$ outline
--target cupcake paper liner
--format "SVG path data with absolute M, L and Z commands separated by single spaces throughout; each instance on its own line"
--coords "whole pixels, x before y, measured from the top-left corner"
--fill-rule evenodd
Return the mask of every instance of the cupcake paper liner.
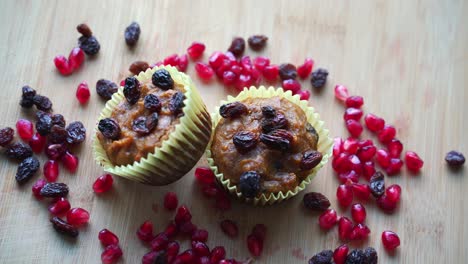
M 197 90 L 190 77 L 171 66 L 159 66 L 140 73 L 136 78 L 141 82 L 145 82 L 152 79 L 152 75 L 156 70 L 164 68 L 169 72 L 175 82 L 184 85 L 185 93 L 184 107 L 183 108 L 184 116 L 180 117 L 180 123 L 176 125 L 174 130 L 166 138 L 160 147 L 155 147 L 154 153 L 149 153 L 148 156 L 133 164 L 116 166 L 112 164 L 108 157 L 97 136 L 97 123 L 94 132 L 93 141 L 94 156 L 97 163 L 103 167 L 105 171 L 128 179 L 151 185 L 166 185 L 178 180 L 193 168 L 203 154 L 210 139 L 211 131 L 211 121 L 210 116 Z M 99 117 L 97 122 L 103 118 L 110 117 L 113 109 L 125 98 L 123 94 L 123 86 L 119 89 L 106 104 Z
M 299 106 L 305 112 L 308 121 L 315 129 L 319 135 L 319 141 L 317 146 L 317 150 L 322 153 L 323 158 L 319 165 L 312 169 L 311 173 L 292 191 L 266 194 L 262 194 L 260 197 L 250 198 L 245 198 L 237 188 L 235 184 L 231 184 L 230 180 L 225 178 L 216 165 L 211 152 L 211 141 L 207 148 L 206 153 L 208 163 L 210 167 L 223 187 L 230 193 L 240 199 L 255 205 L 270 205 L 291 198 L 306 188 L 317 173 L 328 161 L 330 157 L 333 143 L 329 136 L 329 132 L 324 126 L 324 122 L 319 119 L 319 114 L 315 112 L 314 108 L 309 106 L 307 101 L 301 100 L 298 95 L 292 95 L 291 91 L 285 91 L 281 88 L 276 89 L 272 87 L 267 88 L 263 86 L 257 88 L 252 86 L 248 89 L 246 88 L 240 93 L 236 97 L 228 96 L 227 100 L 221 102 L 221 105 L 236 101 L 241 101 L 247 98 L 268 98 L 276 96 L 282 97 Z M 222 117 L 219 114 L 219 106 L 211 115 L 213 132 L 211 133 L 214 137 L 214 130 L 217 124 Z

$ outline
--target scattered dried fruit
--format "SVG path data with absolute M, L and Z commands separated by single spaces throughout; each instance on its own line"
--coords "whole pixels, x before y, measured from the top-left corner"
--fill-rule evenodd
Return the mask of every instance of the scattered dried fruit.
M 445 157 L 445 161 L 452 167 L 457 168 L 455 167 L 460 167 L 465 163 L 465 159 L 464 155 L 460 152 L 452 150 L 453 151 L 448 152 Z M 418 166 L 414 166 L 415 168 Z M 408 164 L 408 161 L 407 162 Z
M 87 37 L 83 35 L 78 40 L 78 44 L 81 49 L 89 56 L 93 56 L 97 54 L 98 53 L 100 49 L 100 45 L 97 39 L 93 36 L 91 36 Z
M 297 77 L 297 72 L 296 68 L 293 64 L 287 63 L 283 64 L 282 63 L 279 67 L 279 75 L 281 79 L 281 80 L 296 79 Z
M 318 253 L 311 258 L 308 263 L 309 264 L 328 264 L 332 263 L 333 252 L 330 250 L 323 250 L 323 251 Z
M 67 135 L 66 139 L 67 143 L 73 145 L 82 143 L 86 138 L 86 130 L 83 124 L 79 121 L 76 121 L 69 124 L 66 129 L 67 133 Z
M 135 61 L 130 65 L 129 70 L 132 74 L 137 75 L 141 72 L 143 72 L 147 70 L 151 66 L 145 61 Z
M 139 24 L 136 22 L 132 22 L 125 30 L 124 35 L 126 43 L 129 46 L 133 46 L 138 42 L 141 31 Z
M 324 87 L 325 86 L 328 74 L 329 74 L 327 70 L 322 68 L 320 68 L 312 72 L 311 79 L 311 83 L 314 88 L 319 89 Z
M 268 38 L 264 35 L 253 35 L 248 38 L 248 43 L 250 48 L 255 51 L 259 51 L 263 49 L 266 46 Z
M 97 93 L 102 99 L 107 100 L 111 99 L 112 95 L 118 91 L 118 85 L 113 82 L 109 80 L 103 79 L 101 79 L 97 81 L 96 86 L 96 91 Z
M 0 129 L 0 146 L 5 147 L 9 144 L 10 144 L 14 137 L 14 131 L 13 129 L 9 127 L 5 127 L 5 128 Z
M 77 237 L 79 233 L 77 229 L 63 220 L 56 216 L 51 219 L 50 220 L 50 221 L 53 225 L 54 229 L 60 233 L 67 235 L 71 237 Z
M 232 41 L 230 46 L 228 49 L 228 51 L 232 53 L 234 56 L 239 57 L 244 53 L 245 47 L 245 41 L 243 38 L 239 37 L 235 37 Z
M 48 184 L 44 185 L 39 194 L 43 197 L 49 198 L 64 197 L 68 195 L 69 189 L 67 185 L 63 183 L 46 183 Z
M 33 156 L 31 157 L 25 158 L 19 165 L 16 174 L 15 178 L 16 180 L 19 184 L 23 184 L 27 182 L 28 180 L 32 178 L 39 168 L 40 164 L 37 158 Z
M 329 208 L 331 204 L 327 197 L 326 198 L 323 194 L 316 192 L 312 192 L 305 194 L 303 198 L 303 202 L 304 206 L 308 209 L 321 211 L 325 210 Z
M 92 36 L 92 32 L 88 25 L 83 23 L 81 24 L 79 24 L 76 29 L 77 29 L 77 31 L 81 34 L 86 37 L 88 37 Z

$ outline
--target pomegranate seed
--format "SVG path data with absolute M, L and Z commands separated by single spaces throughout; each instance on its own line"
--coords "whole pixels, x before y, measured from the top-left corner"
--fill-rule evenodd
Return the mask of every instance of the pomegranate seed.
M 84 209 L 80 208 L 74 208 L 67 212 L 67 222 L 72 225 L 77 227 L 86 224 L 89 220 L 90 216 L 88 212 Z
M 103 264 L 111 264 L 115 263 L 122 257 L 123 253 L 121 249 L 118 245 L 110 245 L 105 248 L 101 255 L 101 260 Z
M 387 194 L 385 194 L 383 195 L 377 199 L 377 206 L 385 212 L 388 213 L 393 213 L 393 211 L 397 208 L 398 202 L 390 198 L 389 197 Z
M 178 255 L 175 260 L 175 263 L 194 263 L 195 259 L 195 256 L 192 250 L 190 249 L 188 250 L 187 250 Z
M 263 250 L 263 241 L 259 239 L 255 236 L 251 234 L 247 238 L 247 246 L 250 253 L 252 255 L 256 257 L 259 257 L 261 254 Z
M 254 67 L 260 71 L 262 71 L 266 68 L 265 67 L 270 65 L 270 59 L 266 57 L 262 56 L 257 56 L 253 61 L 253 63 Z
M 194 174 L 196 179 L 199 183 L 206 184 L 210 184 L 214 183 L 215 179 L 215 176 L 213 172 L 210 168 L 206 167 L 197 167 Z
M 338 222 L 338 232 L 340 240 L 344 240 L 342 241 L 349 239 L 351 233 L 353 228 L 353 224 L 349 218 L 345 217 L 341 217 Z
M 368 182 L 372 176 L 376 172 L 374 162 L 372 161 L 368 161 L 363 164 L 363 175 L 366 179 Z
M 62 197 L 60 198 L 59 198 L 53 203 L 48 207 L 49 212 L 54 215 L 56 216 L 60 216 L 65 214 L 70 210 L 71 206 L 69 202 L 66 198 Z
M 353 170 L 351 170 L 351 171 L 343 173 L 339 173 L 338 176 L 338 180 L 339 178 L 340 183 L 344 184 L 348 182 L 349 181 L 354 182 L 352 183 L 357 183 L 359 180 L 359 175 Z
M 65 154 L 66 150 L 66 146 L 63 144 L 51 144 L 46 147 L 44 151 L 48 158 L 53 160 L 57 160 L 63 156 Z
M 345 264 L 346 259 L 348 254 L 349 248 L 346 244 L 344 244 L 335 249 L 335 250 L 333 254 L 333 259 L 335 264 Z
M 353 138 L 349 138 L 345 140 L 342 146 L 343 149 L 346 153 L 351 154 L 355 154 L 358 152 L 359 148 L 359 142 L 357 139 Z
M 71 153 L 67 151 L 66 151 L 62 158 L 62 162 L 65 167 L 69 172 L 74 173 L 76 172 L 79 162 L 79 161 L 78 157 Z
M 249 56 L 243 56 L 240 62 L 243 69 L 243 73 L 247 73 L 247 74 L 251 73 L 253 66 L 252 62 Z
M 302 100 L 307 100 L 305 101 L 309 100 L 311 93 L 310 95 L 310 91 L 306 90 L 302 90 L 296 94 L 300 95 L 299 96 L 301 101 Z
M 72 72 L 80 68 L 83 62 L 84 62 L 85 56 L 84 52 L 78 47 L 74 47 L 76 48 L 73 48 L 69 55 L 68 60 L 68 65 Z
M 147 253 L 142 257 L 142 264 L 149 264 L 160 263 L 163 258 L 164 260 L 164 252 L 162 251 L 151 251 Z M 168 256 L 167 258 L 169 258 Z M 165 261 L 164 263 L 166 263 Z M 171 261 L 170 263 L 172 263 Z
M 362 108 L 360 107 L 364 104 L 364 100 L 363 97 L 359 96 L 351 96 L 347 98 L 345 102 L 346 107 L 351 108 Z
M 197 226 L 190 221 L 189 221 L 182 223 L 179 227 L 179 231 L 183 234 L 185 234 L 191 236 L 192 236 L 197 229 Z
M 137 231 L 137 236 L 140 240 L 145 242 L 149 242 L 154 239 L 153 230 L 153 224 L 148 220 L 141 225 Z
M 352 203 L 353 197 L 353 193 L 352 188 L 351 186 L 342 184 L 343 185 L 338 186 L 336 196 L 337 194 L 338 203 L 343 207 L 347 207 Z
M 283 87 L 285 91 L 290 91 L 294 94 L 298 93 L 300 91 L 301 87 L 300 83 L 296 80 L 292 79 L 287 79 L 289 80 L 284 80 L 282 83 L 282 87 Z
M 59 175 L 59 169 L 58 162 L 53 160 L 48 160 L 44 165 L 43 170 L 44 176 L 47 180 L 49 182 L 55 182 L 57 179 Z
M 391 157 L 394 158 L 399 158 L 403 149 L 403 144 L 397 139 L 392 139 L 387 145 L 388 151 Z
M 343 145 L 343 140 L 341 138 L 337 137 L 335 138 L 334 139 L 333 150 L 332 155 L 333 153 L 333 157 L 337 157 L 342 151 Z
M 370 233 L 370 229 L 366 226 L 362 224 L 356 224 L 358 225 L 354 226 L 349 236 L 350 239 L 353 240 L 362 240 L 367 238 Z
M 411 151 L 407 151 L 405 154 L 405 159 L 406 165 L 409 170 L 413 172 L 418 172 L 422 167 L 424 163 L 422 159 L 420 158 L 416 152 Z
M 166 228 L 164 232 L 169 238 L 171 238 L 177 235 L 179 230 L 178 229 L 178 228 L 174 221 L 171 221 Z M 152 231 L 151 232 L 152 234 Z
M 172 192 L 167 192 L 164 198 L 164 207 L 168 210 L 172 211 L 176 209 L 178 205 L 178 199 L 176 193 Z
M 212 78 L 214 74 L 214 72 L 212 68 L 207 64 L 201 62 L 197 62 L 195 66 L 195 69 L 199 77 L 204 80 L 208 80 Z
M 80 104 L 86 104 L 88 101 L 90 97 L 90 91 L 87 82 L 83 81 L 78 86 L 76 92 L 76 97 L 78 100 Z
M 353 220 L 357 223 L 363 223 L 365 220 L 366 216 L 366 212 L 365 208 L 362 204 L 356 203 L 358 204 L 353 204 L 351 208 L 351 213 Z
M 234 73 L 236 74 L 236 76 L 240 75 L 242 72 L 242 67 L 236 64 L 234 64 L 231 68 L 230 70 Z
M 376 156 L 376 160 L 379 165 L 383 168 L 388 168 L 390 165 L 390 156 L 386 150 L 382 149 L 381 149 L 377 151 Z
M 231 207 L 231 202 L 228 196 L 225 192 L 221 191 L 218 191 L 215 202 L 215 207 L 220 210 L 222 211 L 226 211 L 230 209 Z
M 43 151 L 46 144 L 46 137 L 42 136 L 38 133 L 35 133 L 32 137 L 30 141 L 29 140 L 29 145 L 34 153 L 40 153 Z
M 177 54 L 173 54 L 169 56 L 165 58 L 164 57 L 163 64 L 165 65 L 169 65 L 175 67 L 179 65 L 179 56 Z
M 299 77 L 303 79 L 307 78 L 311 74 L 314 63 L 314 61 L 310 58 L 306 58 L 303 64 L 297 67 L 297 73 Z
M 112 188 L 113 180 L 112 175 L 110 174 L 104 174 L 99 177 L 96 180 L 93 184 L 93 188 L 94 192 L 98 194 L 103 193 L 108 191 Z
M 187 52 L 191 59 L 195 60 L 201 57 L 202 56 L 205 49 L 205 45 L 203 43 L 199 42 L 193 42 L 189 47 L 187 50 Z
M 202 192 L 206 197 L 211 198 L 212 198 L 218 195 L 218 191 L 219 192 L 221 191 L 214 185 L 206 185 L 202 187 Z
M 362 165 L 360 159 L 355 155 L 351 155 L 347 158 L 349 159 L 350 169 L 353 170 L 359 175 L 362 173 Z
M 262 72 L 264 78 L 268 81 L 273 82 L 277 80 L 279 75 L 279 66 L 277 65 L 269 65 L 265 67 Z
M 28 141 L 32 139 L 34 133 L 33 130 L 34 128 L 32 122 L 28 121 L 30 120 L 23 119 L 19 119 L 16 124 L 16 126 L 17 132 L 20 138 L 25 141 Z
M 178 208 L 178 209 L 175 216 L 175 223 L 178 225 L 180 225 L 191 220 L 192 216 L 188 208 L 184 205 L 183 205 Z
M 366 146 L 361 148 L 360 148 L 357 153 L 357 155 L 362 162 L 366 162 L 371 160 L 374 156 L 375 155 L 377 150 L 375 146 Z
M 331 209 L 328 209 L 320 215 L 318 220 L 319 222 L 319 226 L 323 229 L 327 230 L 331 228 L 336 224 L 338 220 L 337 215 L 335 210 Z
M 65 75 L 70 75 L 73 71 L 73 70 L 70 66 L 68 61 L 66 57 L 62 55 L 59 55 L 54 58 L 54 62 L 55 66 L 60 73 L 61 74 L 67 76 Z
M 242 91 L 244 88 L 248 88 L 250 87 L 252 83 L 252 79 L 251 75 L 241 74 L 240 75 L 238 79 L 235 84 L 235 86 L 238 91 Z
M 336 85 L 334 89 L 335 98 L 344 103 L 349 96 L 348 88 L 342 85 Z
M 112 232 L 110 230 L 106 229 L 102 229 L 100 232 L 99 231 L 98 238 L 102 245 L 106 247 L 110 245 L 118 245 L 119 241 L 118 237 Z
M 350 170 L 351 166 L 349 159 L 349 156 L 345 153 L 341 153 L 339 156 L 332 161 L 332 166 L 335 171 L 339 173 L 342 173 L 347 172 Z
M 192 235 L 191 240 L 193 241 L 197 241 L 206 242 L 208 238 L 208 231 L 207 231 L 203 229 L 197 229 Z
M 362 148 L 368 146 L 374 146 L 374 144 L 372 140 L 368 139 L 365 139 L 361 140 L 358 142 L 359 148 Z
M 192 246 L 192 249 L 195 254 L 200 257 L 205 256 L 210 256 L 210 251 L 207 245 L 204 243 L 200 241 L 193 241 L 191 242 Z
M 356 137 L 356 138 L 360 136 L 363 130 L 363 128 L 361 124 L 358 121 L 350 119 L 352 120 L 346 120 L 346 127 L 351 136 Z
M 223 74 L 222 78 L 223 82 L 224 85 L 227 86 L 233 85 L 236 81 L 237 76 L 236 75 L 234 72 L 230 71 L 225 71 Z
M 384 128 L 385 124 L 385 120 L 373 114 L 367 114 L 365 117 L 365 123 L 368 129 L 372 132 L 378 132 Z
M 211 251 L 210 258 L 210 262 L 213 263 L 220 263 L 218 262 L 226 257 L 226 253 L 225 248 L 221 246 L 216 246 L 218 247 L 214 247 Z
M 390 162 L 389 166 L 384 170 L 386 171 L 388 175 L 394 175 L 400 172 L 402 165 L 403 167 L 403 161 L 398 158 L 392 158 L 391 157 Z
M 163 232 L 158 234 L 157 234 L 153 240 L 152 240 L 150 245 L 152 250 L 158 251 L 161 250 L 165 250 L 168 244 L 169 240 L 168 236 Z
M 386 194 L 389 200 L 390 199 L 392 201 L 399 202 L 401 194 L 401 188 L 398 184 L 394 184 L 389 186 L 388 186 L 386 190 Z
M 352 185 L 353 193 L 355 196 L 362 200 L 368 201 L 367 200 L 369 199 L 371 192 L 369 186 L 366 184 L 365 184 L 356 183 Z
M 41 200 L 43 198 L 40 194 L 41 189 L 42 189 L 47 182 L 46 180 L 42 179 L 38 179 L 34 184 L 32 187 L 32 192 L 36 199 Z
M 223 220 L 220 224 L 220 226 L 223 232 L 228 236 L 232 238 L 234 238 L 238 236 L 238 228 L 236 223 L 230 220 Z
M 384 144 L 388 143 L 394 138 L 396 134 L 396 130 L 393 126 L 389 125 L 385 125 L 383 129 L 379 132 L 378 133 L 378 138 L 380 142 Z
M 259 239 L 263 241 L 264 240 L 265 240 L 267 229 L 265 225 L 263 224 L 257 224 L 253 227 L 252 231 L 252 235 L 256 236 Z
M 180 249 L 180 246 L 178 242 L 176 241 L 172 241 L 168 243 L 166 250 L 167 257 L 168 263 L 173 263 L 174 260 L 178 254 Z M 153 264 L 155 263 L 150 263 Z
M 226 55 L 221 52 L 217 51 L 216 50 L 209 58 L 209 64 L 213 69 L 217 69 L 223 62 L 223 60 L 228 59 Z
M 363 111 L 360 109 L 351 107 L 346 109 L 343 117 L 345 121 L 350 120 L 354 120 L 359 121 L 363 115 Z
M 381 236 L 382 242 L 384 246 L 387 250 L 392 251 L 397 248 L 400 244 L 400 240 L 398 236 L 395 232 L 391 231 L 384 231 Z
M 187 70 L 188 64 L 188 56 L 186 54 L 179 56 L 179 61 L 177 67 L 178 70 L 182 72 L 185 72 Z

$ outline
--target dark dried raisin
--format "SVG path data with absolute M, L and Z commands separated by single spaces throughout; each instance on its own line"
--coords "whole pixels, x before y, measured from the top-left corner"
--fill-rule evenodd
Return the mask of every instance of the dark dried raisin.
M 369 185 L 372 195 L 377 198 L 382 196 L 383 195 L 385 191 L 385 187 L 384 176 L 382 172 L 378 171 L 374 173 L 374 175 L 370 178 Z
M 303 202 L 304 206 L 308 209 L 314 210 L 323 211 L 329 208 L 331 204 L 327 197 L 320 193 L 315 192 L 311 192 L 306 194 L 305 194 L 303 198 Z
M 141 116 L 137 118 L 133 121 L 132 127 L 133 131 L 134 131 L 141 135 L 146 135 L 150 133 L 157 125 L 158 121 L 158 114 L 156 113 L 152 113 L 151 115 L 147 117 Z
M 296 68 L 293 64 L 287 63 L 288 64 L 284 63 L 286 64 L 281 64 L 279 67 L 279 73 L 281 80 L 296 79 L 297 77 L 297 72 Z
M 45 114 L 46 115 L 42 115 L 36 123 L 36 129 L 39 134 L 43 136 L 44 136 L 48 135 L 51 129 L 53 124 L 52 119 L 49 115 Z
M 33 155 L 32 150 L 29 145 L 19 142 L 8 145 L 6 148 L 5 154 L 11 159 L 22 160 Z
M 98 127 L 99 131 L 103 134 L 103 136 L 109 139 L 115 140 L 119 139 L 120 135 L 120 127 L 116 121 L 114 119 L 110 118 L 104 118 L 99 121 Z
M 155 71 L 152 76 L 152 84 L 164 90 L 172 89 L 174 85 L 174 82 L 169 72 L 165 69 L 160 69 L 156 71 Z
M 136 22 L 132 22 L 125 30 L 124 36 L 127 45 L 132 46 L 136 44 L 139 38 L 141 31 L 139 24 Z
M 290 148 L 291 142 L 286 138 L 282 136 L 277 135 L 265 134 L 261 134 L 260 137 L 260 141 L 265 144 L 268 148 L 282 151 L 286 151 Z
M 271 106 L 264 106 L 260 109 L 262 110 L 263 117 L 268 118 L 272 118 L 276 117 L 276 110 Z
M 86 130 L 83 124 L 79 121 L 76 121 L 69 124 L 66 129 L 67 133 L 67 137 L 66 139 L 67 143 L 72 144 L 78 144 L 83 142 L 86 138 Z
M 88 37 L 92 36 L 92 32 L 88 25 L 83 23 L 81 24 L 79 24 L 76 29 L 77 29 L 77 31 L 81 34 L 86 37 Z
M 318 142 L 319 140 L 319 136 L 317 132 L 313 126 L 309 123 L 307 123 L 306 127 L 306 131 L 311 134 L 312 134 L 313 137 L 315 137 L 315 141 Z
M 377 253 L 375 249 L 371 247 L 368 247 L 363 250 L 363 251 L 365 258 L 364 264 L 377 264 L 378 262 L 378 257 Z
M 232 41 L 230 46 L 228 49 L 228 51 L 234 54 L 234 56 L 239 57 L 244 53 L 245 47 L 245 41 L 243 38 L 239 37 L 235 37 Z
M 248 111 L 247 107 L 243 104 L 239 102 L 234 102 L 226 104 L 225 104 L 220 107 L 219 111 L 220 115 L 224 118 L 234 118 L 238 117 L 243 114 L 246 114 Z
M 112 95 L 118 91 L 118 87 L 117 84 L 109 80 L 103 79 L 101 79 L 97 81 L 96 86 L 96 91 L 97 93 L 102 99 L 107 100 L 111 99 Z
M 322 88 L 325 84 L 327 79 L 328 73 L 329 72 L 325 69 L 320 68 L 312 72 L 311 77 L 311 82 L 313 87 L 316 88 Z
M 66 146 L 63 144 L 51 144 L 49 145 L 48 145 L 45 151 L 45 153 L 49 159 L 53 160 L 57 160 L 63 156 L 67 150 Z
M 255 171 L 248 171 L 241 174 L 239 181 L 239 188 L 241 193 L 247 198 L 251 198 L 255 197 L 260 190 L 260 175 Z
M 169 107 L 170 111 L 177 115 L 180 113 L 181 113 L 182 109 L 184 106 L 184 102 L 185 96 L 184 94 L 180 92 L 177 92 L 173 94 L 169 103 Z
M 255 133 L 248 131 L 241 131 L 236 133 L 233 137 L 233 142 L 236 148 L 239 152 L 243 153 L 247 152 L 252 149 L 257 145 L 258 137 Z
M 37 110 L 35 114 L 36 119 L 39 120 L 41 119 L 43 115 L 49 115 L 50 117 L 50 113 L 45 112 L 41 110 Z
M 353 249 L 349 254 L 346 259 L 346 264 L 364 264 L 364 262 L 366 258 L 363 251 L 359 249 Z
M 266 46 L 268 38 L 264 35 L 254 35 L 248 38 L 248 43 L 251 49 L 255 51 L 259 51 L 263 49 Z
M 50 111 L 52 107 L 52 103 L 48 97 L 40 95 L 35 95 L 33 98 L 34 105 L 38 108 L 37 109 L 44 111 Z
M 309 150 L 304 152 L 300 163 L 300 168 L 303 170 L 310 170 L 317 166 L 321 161 L 322 159 L 322 155 L 320 152 L 313 150 Z
M 14 131 L 13 129 L 9 127 L 5 127 L 5 128 L 0 129 L 0 146 L 5 147 L 13 140 L 14 136 Z
M 133 77 L 129 77 L 125 79 L 125 83 L 123 91 L 124 95 L 127 100 L 129 104 L 133 105 L 134 104 L 139 100 L 141 93 L 141 89 L 140 84 L 137 78 Z
M 268 133 L 276 129 L 287 128 L 289 123 L 285 116 L 282 114 L 278 114 L 273 118 L 266 118 L 261 121 L 262 130 L 264 133 Z
M 66 222 L 58 217 L 57 218 L 56 216 L 51 219 L 50 220 L 50 221 L 53 225 L 54 229 L 58 232 L 69 236 L 72 237 L 77 237 L 79 233 L 78 229 L 71 225 Z
M 59 114 L 55 114 L 51 116 L 52 120 L 52 125 L 55 125 L 65 128 L 66 124 L 66 122 L 63 116 L 64 115 Z
M 81 36 L 78 40 L 78 44 L 81 49 L 88 55 L 91 56 L 95 55 L 99 52 L 100 48 L 100 45 L 97 39 L 93 36 L 85 37 L 87 36 Z
M 329 250 L 323 250 L 315 255 L 310 259 L 308 263 L 311 264 L 330 264 L 332 263 L 333 251 Z
M 30 87 L 28 86 L 23 86 L 22 89 L 22 96 L 20 102 L 21 107 L 30 108 L 34 105 L 34 103 L 33 99 L 36 94 L 36 91 Z
M 48 183 L 41 189 L 40 194 L 42 197 L 53 198 L 60 197 L 64 197 L 68 195 L 69 189 L 67 185 L 63 183 L 59 183 L 53 182 L 52 183 Z
M 19 165 L 16 174 L 16 181 L 20 184 L 26 183 L 32 176 L 36 173 L 40 166 L 40 164 L 37 158 L 33 156 L 32 156 L 23 160 Z
M 461 152 L 455 151 L 451 151 L 447 153 L 445 159 L 448 164 L 453 167 L 458 167 L 462 166 L 465 162 L 465 158 L 464 156 Z
M 150 67 L 148 63 L 145 61 L 135 61 L 130 65 L 129 70 L 132 74 L 138 75 L 140 72 L 144 72 L 145 71 Z
M 68 134 L 66 129 L 62 127 L 57 125 L 53 125 L 48 136 L 49 141 L 52 143 L 60 143 L 58 144 L 64 143 L 67 139 Z
M 144 107 L 150 111 L 154 112 L 158 112 L 160 111 L 162 106 L 160 101 L 157 95 L 153 94 L 149 94 L 145 96 L 144 101 Z

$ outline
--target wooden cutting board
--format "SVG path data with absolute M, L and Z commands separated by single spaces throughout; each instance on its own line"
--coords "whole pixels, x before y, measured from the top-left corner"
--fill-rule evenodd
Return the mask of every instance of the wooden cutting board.
M 302 63 L 305 57 L 313 57 L 316 67 L 326 68 L 331 73 L 323 93 L 312 92 L 310 102 L 321 115 L 332 136 L 347 136 L 342 119 L 344 108 L 333 98 L 333 86 L 338 83 L 347 85 L 352 93 L 365 97 L 364 110 L 384 117 L 387 122 L 395 125 L 406 149 L 417 151 L 426 163 L 418 176 L 409 175 L 404 168 L 402 174 L 388 179 L 387 184 L 397 183 L 403 187 L 402 200 L 399 210 L 393 215 L 382 214 L 371 202 L 367 207 L 368 216 L 366 222 L 372 231 L 369 240 L 351 247 L 374 246 L 382 263 L 468 263 L 466 247 L 468 210 L 468 180 L 465 169 L 457 172 L 449 171 L 443 159 L 447 151 L 457 149 L 468 154 L 468 144 L 464 136 L 468 128 L 466 120 L 468 93 L 468 3 L 464 1 L 270 1 L 87 1 L 49 1 L 5 0 L 0 2 L 0 65 L 2 126 L 13 126 L 19 117 L 33 118 L 31 114 L 18 106 L 21 86 L 28 84 L 52 99 L 55 111 L 63 114 L 68 121 L 81 120 L 89 132 L 86 142 L 79 151 L 80 165 L 77 173 L 71 175 L 62 168 L 59 180 L 70 185 L 72 206 L 86 208 L 91 214 L 91 221 L 74 242 L 57 234 L 50 225 L 46 202 L 37 202 L 30 194 L 33 181 L 20 188 L 14 180 L 17 164 L 2 158 L 0 164 L 0 263 L 100 263 L 101 246 L 97 238 L 98 231 L 106 227 L 118 234 L 124 253 L 122 263 L 139 263 L 148 249 L 137 240 L 135 230 L 146 218 L 154 222 L 156 231 L 161 231 L 173 215 L 162 208 L 162 198 L 167 191 L 177 192 L 180 202 L 190 206 L 194 216 L 194 223 L 210 231 L 209 246 L 221 245 L 226 246 L 228 257 L 247 259 L 246 237 L 255 223 L 264 223 L 269 228 L 264 252 L 257 263 L 305 263 L 314 254 L 324 249 L 333 249 L 339 245 L 336 227 L 328 232 L 320 231 L 317 222 L 317 214 L 307 212 L 301 207 L 302 193 L 293 199 L 274 206 L 256 208 L 233 200 L 233 209 L 222 214 L 213 209 L 212 201 L 203 198 L 193 179 L 193 169 L 180 181 L 165 187 L 145 186 L 116 177 L 113 191 L 96 196 L 90 188 L 93 182 L 103 171 L 94 161 L 91 151 L 91 133 L 103 104 L 94 91 L 96 81 L 101 78 L 111 79 L 117 82 L 126 76 L 129 64 L 136 60 L 157 61 L 173 53 L 183 53 L 192 41 L 202 41 L 208 46 L 203 61 L 215 50 L 226 50 L 233 36 L 247 37 L 258 32 L 269 36 L 268 47 L 259 54 L 269 56 L 274 63 L 291 62 L 297 64 Z M 79 37 L 74 27 L 81 22 L 88 22 L 101 44 L 101 51 L 95 59 L 87 59 L 82 69 L 68 77 L 59 76 L 53 65 L 53 57 L 59 54 L 67 55 Z M 335 193 L 338 182 L 328 163 L 308 188 L 328 196 L 340 215 L 349 215 L 349 211 L 337 208 Z M 199 82 L 191 62 L 188 72 L 197 85 L 210 111 L 228 94 L 216 80 L 210 83 Z M 134 50 L 128 50 L 123 38 L 124 28 L 134 20 L 140 23 L 142 32 L 140 41 Z M 395 230 L 400 236 L 402 245 L 392 256 L 383 249 L 380 237 L 382 230 Z M 238 239 L 229 239 L 221 232 L 218 222 L 226 217 L 239 223 L 240 234 Z M 77 84 L 86 80 L 92 89 L 91 101 L 85 106 L 80 106 L 74 96 Z M 303 89 L 311 89 L 310 82 L 303 81 Z M 203 157 L 197 165 L 205 165 L 207 160 Z M 260 55 L 248 50 L 250 56 Z

